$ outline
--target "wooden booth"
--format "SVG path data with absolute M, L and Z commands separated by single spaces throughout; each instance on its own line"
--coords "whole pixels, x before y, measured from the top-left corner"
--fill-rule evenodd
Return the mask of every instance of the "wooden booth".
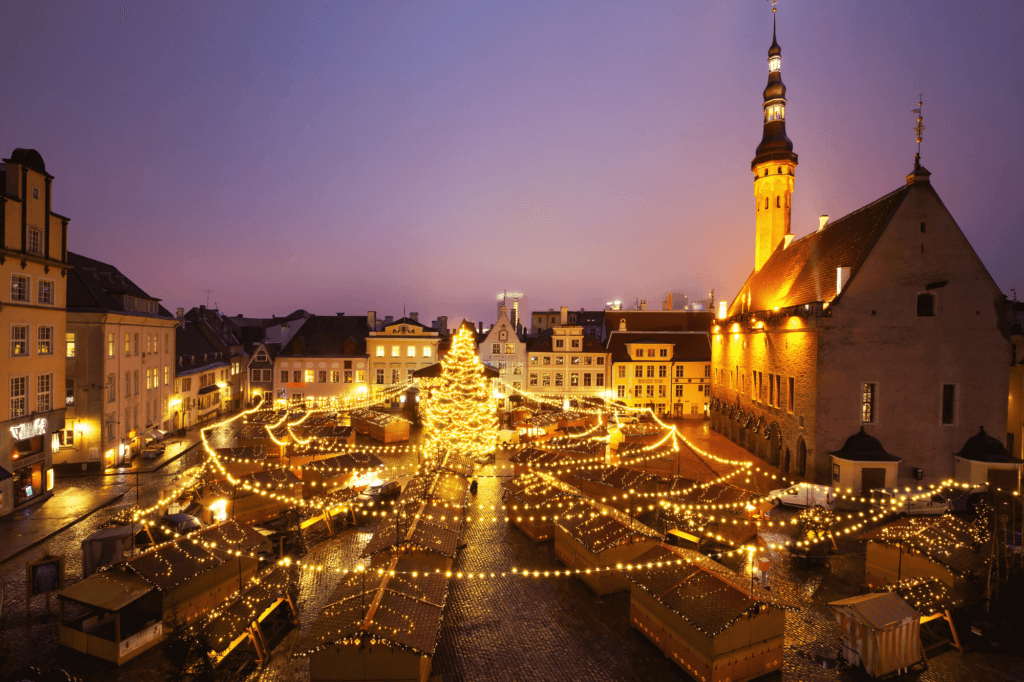
M 955 591 L 970 598 L 973 593 L 972 576 L 980 575 L 987 566 L 987 559 L 981 554 L 978 539 L 973 528 L 967 523 L 952 514 L 946 514 L 940 517 L 914 517 L 898 520 L 863 536 L 868 539 L 866 550 L 865 582 L 869 588 L 880 588 L 908 578 L 936 578 Z
M 639 516 L 650 511 L 657 505 L 657 499 L 654 495 L 658 489 L 658 481 L 656 477 L 627 467 L 599 465 L 575 467 L 559 476 L 561 480 L 578 488 L 583 495 L 633 516 Z
M 503 479 L 503 501 L 509 521 L 516 526 L 535 542 L 553 540 L 555 535 L 554 516 L 561 516 L 567 512 L 578 498 L 558 485 L 555 478 L 536 473 L 528 473 L 509 479 Z
M 763 499 L 759 494 L 724 483 L 701 484 L 687 479 L 675 479 L 672 486 L 679 491 L 661 498 L 664 517 L 667 523 L 676 525 L 680 530 L 704 537 L 715 542 L 723 542 L 732 546 L 741 545 L 757 537 L 758 524 L 761 513 L 759 505 L 764 504 Z
M 613 569 L 616 565 L 630 563 L 661 542 L 662 536 L 652 529 L 609 508 L 595 505 L 581 504 L 569 515 L 560 517 L 555 523 L 555 552 L 562 563 L 573 569 L 594 571 L 578 576 L 600 596 L 629 589 L 629 584 L 622 571 Z
M 296 647 L 296 655 L 309 658 L 309 678 L 312 682 L 355 681 L 427 682 L 430 678 L 436 643 L 447 592 L 448 579 L 442 574 L 419 575 L 415 578 L 405 577 L 421 568 L 403 557 L 395 557 L 382 567 L 383 573 L 374 570 L 349 574 L 343 577 L 327 605 Z
M 296 506 L 302 495 L 302 482 L 290 469 L 272 468 L 237 478 L 237 483 L 233 484 L 227 479 L 209 481 L 200 490 L 201 509 L 197 514 L 204 523 L 211 523 L 230 518 L 246 524 L 261 523 L 275 518 L 285 511 Z
M 280 566 L 275 565 L 254 577 L 239 594 L 207 617 L 201 626 L 212 646 L 211 659 L 215 666 L 219 665 L 240 646 L 247 642 L 251 643 L 260 664 L 264 664 L 269 660 L 271 644 L 264 630 L 265 620 L 279 608 L 287 608 L 290 612 L 290 619 L 297 622 L 297 611 L 288 590 L 289 582 L 287 570 Z
M 655 567 L 625 573 L 631 584 L 631 624 L 698 682 L 743 682 L 782 669 L 786 611 L 794 608 L 770 592 L 756 587 L 752 595 L 750 580 L 695 551 L 658 545 L 636 559 L 636 563 L 654 563 Z
M 384 443 L 409 441 L 409 421 L 397 415 L 366 409 L 352 410 L 349 414 L 352 427 L 360 434 L 367 435 L 375 440 Z
M 557 450 L 545 450 L 534 447 L 527 447 L 514 454 L 510 459 L 513 466 L 513 471 L 516 476 L 535 471 L 553 472 L 560 469 L 564 466 L 568 466 L 574 457 L 566 452 Z
M 316 460 L 307 464 L 297 471 L 301 474 L 303 497 L 307 499 L 317 495 L 327 494 L 343 488 L 352 488 L 360 491 L 379 482 L 379 476 L 384 466 L 383 462 L 373 454 L 362 452 L 351 452 Z
M 258 569 L 258 559 L 247 555 L 269 546 L 264 537 L 250 527 L 229 521 L 161 545 L 113 567 L 98 571 L 60 593 L 59 642 L 70 648 L 120 665 L 158 643 L 176 623 L 187 623 L 222 603 L 245 585 Z M 246 555 L 234 555 L 236 550 Z

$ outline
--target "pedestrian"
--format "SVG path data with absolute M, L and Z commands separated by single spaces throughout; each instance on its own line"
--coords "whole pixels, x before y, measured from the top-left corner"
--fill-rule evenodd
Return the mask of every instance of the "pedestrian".
M 470 490 L 471 494 L 475 495 L 477 494 L 478 486 L 478 482 L 476 478 L 474 478 L 471 483 L 470 486 Z

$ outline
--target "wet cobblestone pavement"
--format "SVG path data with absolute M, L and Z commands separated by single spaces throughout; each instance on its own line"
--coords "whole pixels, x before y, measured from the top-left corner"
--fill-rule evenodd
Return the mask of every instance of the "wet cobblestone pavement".
M 629 598 L 627 591 L 599 598 L 581 581 L 574 578 L 509 578 L 452 580 L 433 662 L 433 674 L 451 682 L 531 680 L 686 680 L 692 679 L 628 624 Z M 135 502 L 134 481 L 125 477 L 126 497 L 0 568 L 5 587 L 0 627 L 0 675 L 24 665 L 59 665 L 86 680 L 170 680 L 171 670 L 159 646 L 119 667 L 58 646 L 56 598 L 47 610 L 44 597 L 36 597 L 26 612 L 23 562 L 50 553 L 66 554 L 68 583 L 81 577 L 81 540 L 112 515 Z M 839 628 L 826 605 L 828 601 L 859 594 L 864 570 L 864 541 L 843 536 L 828 568 L 804 568 L 791 565 L 786 550 L 765 550 L 772 559 L 772 590 L 802 605 L 801 611 L 787 614 L 784 669 L 761 680 L 862 680 L 864 674 L 846 669 L 823 669 L 820 660 L 834 660 L 839 647 Z M 555 558 L 552 542 L 536 544 L 504 520 L 500 510 L 493 513 L 499 520 L 472 520 L 469 525 L 454 570 L 499 573 L 515 567 L 540 570 L 565 568 Z M 298 589 L 299 623 L 278 642 L 268 666 L 249 675 L 250 682 L 272 682 L 308 679 L 308 659 L 293 656 L 304 631 L 316 620 L 341 576 L 328 571 L 303 571 Z M 968 650 L 964 655 L 949 649 L 931 659 L 928 670 L 913 680 L 1024 680 L 1024 656 Z M 319 530 L 307 531 L 308 552 L 303 562 L 352 569 L 377 524 L 371 518 L 331 539 Z M 501 484 L 492 467 L 483 470 L 471 514 L 475 519 L 501 504 Z M 186 468 L 183 460 L 168 465 L 164 471 L 140 478 L 142 502 L 151 503 L 159 489 Z M 381 456 L 390 465 L 414 464 L 415 454 L 395 453 Z M 725 558 L 721 561 L 741 572 L 747 571 L 741 560 Z M 772 511 L 774 519 L 789 517 L 796 512 L 782 508 Z M 783 538 L 774 532 L 762 532 L 763 541 L 777 542 Z M 1023 647 L 1010 644 L 1003 649 L 1018 653 Z M 958 623 L 962 638 L 970 623 Z

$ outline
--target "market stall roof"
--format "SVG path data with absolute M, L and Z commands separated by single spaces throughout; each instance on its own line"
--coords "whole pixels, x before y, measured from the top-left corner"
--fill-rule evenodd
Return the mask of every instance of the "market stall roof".
M 469 483 L 466 477 L 446 471 L 435 471 L 416 476 L 407 483 L 399 498 L 399 503 L 415 500 L 435 500 L 444 504 L 459 507 L 467 507 L 469 492 Z
M 173 588 L 185 581 L 224 563 L 224 560 L 205 547 L 193 541 L 189 535 L 159 546 L 127 560 L 118 566 L 135 574 L 160 591 L 165 591 Z M 118 569 L 104 568 L 95 575 Z
M 278 599 L 286 594 L 288 587 L 288 574 L 280 565 L 275 567 L 249 581 L 244 591 L 228 604 L 223 605 L 207 616 L 203 629 L 214 649 L 220 651 L 227 647 L 231 642 L 246 631 L 253 620 Z
M 904 549 L 922 554 L 935 562 L 944 566 L 956 574 L 963 576 L 976 573 L 987 564 L 987 560 L 972 547 L 980 541 L 973 527 L 955 515 L 947 513 L 939 517 L 914 517 L 899 520 L 863 536 L 870 540 L 877 540 L 889 544 L 900 543 Z
M 273 424 L 278 422 L 287 413 L 283 410 L 261 410 L 248 414 L 245 419 L 246 423 L 253 425 Z
M 574 458 L 562 451 L 553 451 L 545 450 L 538 448 L 530 447 L 522 450 L 514 454 L 510 459 L 510 463 L 532 467 L 556 468 Z
M 617 515 L 605 514 L 596 509 L 591 509 L 592 513 L 588 513 L 585 507 L 575 511 L 570 517 L 562 516 L 555 522 L 557 526 L 568 532 L 571 537 L 593 553 L 598 554 L 618 545 L 631 541 L 635 538 L 662 538 L 663 536 L 652 529 L 637 522 L 627 522 Z
M 654 598 L 707 636 L 714 637 L 740 619 L 756 605 L 763 604 L 789 610 L 795 609 L 794 605 L 768 591 L 757 589 L 752 597 L 748 580 L 720 564 L 694 551 L 659 544 L 636 559 L 635 564 L 656 564 L 653 568 L 626 572 L 626 576 Z
M 266 542 L 265 537 L 249 525 L 239 523 L 234 520 L 227 520 L 219 524 L 204 529 L 196 533 L 192 537 L 203 543 L 211 543 L 215 552 L 219 550 L 238 551 L 245 553 L 251 552 Z
M 360 451 L 354 451 L 313 461 L 305 465 L 302 469 L 316 471 L 328 478 L 346 475 L 353 472 L 377 469 L 384 467 L 384 462 L 373 454 Z
M 439 466 L 440 469 L 462 476 L 471 476 L 475 468 L 473 461 L 461 454 L 455 451 L 446 453 Z
M 297 656 L 307 656 L 331 645 L 369 637 L 381 643 L 407 649 L 419 654 L 433 655 L 446 596 L 448 579 L 440 573 L 424 573 L 415 578 L 406 575 L 423 569 L 407 559 L 398 558 L 392 560 L 384 569 L 395 574 L 379 574 L 375 571 L 350 574 L 342 579 L 330 601 L 296 647 Z
M 549 480 L 535 473 L 527 473 L 516 477 L 502 480 L 502 486 L 510 495 L 529 507 L 538 507 L 557 499 L 563 498 L 568 500 L 575 498 L 572 494 L 552 484 Z
M 920 638 L 920 614 L 897 595 L 889 592 L 882 592 L 855 596 L 847 599 L 830 602 L 828 606 L 843 629 L 845 654 L 858 658 L 870 675 L 880 677 L 913 665 L 922 660 L 923 656 Z
M 72 585 L 59 593 L 59 597 L 81 604 L 111 612 L 119 611 L 154 589 L 155 587 L 139 576 L 121 570 L 110 570 L 98 572 Z
M 421 500 L 399 501 L 395 509 L 384 517 L 362 553 L 361 557 L 371 557 L 383 551 L 404 546 L 408 544 L 454 559 L 456 555 L 464 512 L 462 508 L 448 506 L 434 501 Z

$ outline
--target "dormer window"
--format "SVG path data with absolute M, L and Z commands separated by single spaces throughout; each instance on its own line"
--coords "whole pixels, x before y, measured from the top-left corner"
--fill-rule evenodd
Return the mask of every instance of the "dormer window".
M 773 56 L 769 58 L 769 72 L 779 72 L 781 68 L 781 56 Z

